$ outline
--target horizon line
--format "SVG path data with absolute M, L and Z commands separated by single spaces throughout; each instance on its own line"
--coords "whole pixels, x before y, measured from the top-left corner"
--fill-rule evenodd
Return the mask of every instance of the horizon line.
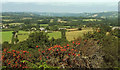
M 119 12 L 117 11 L 106 11 L 94 12 L 29 12 L 25 11 L 23 12 L 21 11 L 17 12 L 19 11 L 13 12 L 14 11 L 9 12 L 11 11 L 5 11 L 7 12 L 3 11 L 2 13 L 63 13 L 70 14 L 74 14 L 87 13 L 100 13 L 113 12 Z

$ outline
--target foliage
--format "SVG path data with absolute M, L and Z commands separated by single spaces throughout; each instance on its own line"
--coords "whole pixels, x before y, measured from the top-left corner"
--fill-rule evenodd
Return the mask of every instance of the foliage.
M 78 39 L 74 41 L 69 43 L 69 44 L 65 41 L 63 39 L 59 40 L 61 39 L 55 40 L 51 40 L 54 42 L 58 44 L 62 43 L 60 44 L 62 45 L 53 45 L 52 47 L 50 46 L 41 46 L 38 44 L 36 43 L 40 43 L 35 41 L 38 40 L 44 42 L 46 39 L 43 38 L 44 36 L 45 38 L 44 34 L 40 33 L 34 33 L 36 34 L 31 34 L 29 39 L 25 42 L 25 40 L 23 44 L 22 43 L 14 45 L 13 45 L 11 49 L 13 49 L 17 48 L 16 50 L 8 51 L 4 49 L 4 53 L 3 58 L 5 60 L 4 64 L 7 60 L 9 60 L 8 62 L 13 60 L 16 61 L 18 60 L 19 61 L 16 67 L 19 67 L 20 64 L 20 67 L 22 63 L 24 63 L 26 64 L 22 67 L 24 68 L 28 67 L 29 68 L 38 68 L 36 67 L 50 68 L 59 67 L 63 68 L 78 67 L 76 68 L 83 67 L 87 67 L 89 68 L 91 63 L 83 61 L 85 60 L 89 60 L 91 59 L 86 59 L 87 57 L 92 58 L 93 55 L 92 54 L 96 52 L 98 47 L 96 43 L 91 40 L 88 41 L 88 40 L 83 41 L 82 39 Z M 20 54 L 16 53 L 21 49 L 28 50 L 26 51 L 20 51 Z M 14 62 L 8 64 L 6 65 L 2 65 L 5 66 L 9 67 L 9 64 L 16 63 Z M 17 56 L 21 56 L 19 57 L 24 59 L 16 59 Z M 28 46 L 29 48 L 21 47 L 20 49 L 20 46 Z M 33 43 L 33 49 L 32 47 L 30 51 L 30 47 Z M 31 40 L 35 40 L 34 43 L 30 42 Z M 39 39 L 36 39 L 40 37 L 39 36 L 43 36 L 43 37 Z M 91 49 L 95 48 L 97 49 L 93 50 Z M 28 42 L 29 45 L 26 45 L 27 43 Z M 57 41 L 61 41 L 62 42 L 59 42 Z M 88 64 L 88 66 L 85 65 Z M 95 65 L 92 66 L 95 67 Z M 8 54 L 10 53 L 11 55 Z M 38 34 L 38 36 L 36 35 Z M 91 54 L 90 52 L 91 50 Z M 6 58 L 5 56 L 6 54 Z M 36 53 L 37 52 L 39 53 Z M 79 59 L 81 60 L 78 60 Z
M 49 46 L 50 44 L 49 39 L 48 41 L 48 37 L 45 33 L 41 32 L 37 32 L 30 34 L 27 40 L 25 41 L 23 41 L 13 46 L 16 46 L 11 48 L 16 49 L 28 50 L 29 48 L 33 48 L 34 49 L 36 47 L 33 47 L 37 45 L 43 47 L 44 49 L 44 46 Z
M 31 61 L 29 55 L 28 57 L 29 53 L 28 51 L 24 51 L 20 50 L 22 51 L 10 50 L 9 52 L 8 48 L 6 49 L 7 48 L 4 49 L 2 55 L 3 53 L 2 58 L 3 64 L 2 62 L 3 66 L 7 66 L 7 68 L 28 68 L 26 62 L 24 61 L 25 62 L 21 62 L 24 60 Z
M 62 29 L 61 32 L 61 37 L 62 39 L 66 39 L 66 30 Z
M 102 45 L 103 46 L 102 51 L 104 54 L 103 58 L 105 62 L 104 61 L 103 67 L 108 67 L 106 68 L 111 67 L 118 67 L 118 38 L 116 38 L 113 36 L 105 36 L 103 40 Z
M 59 31 L 58 26 L 53 26 L 49 29 L 53 31 L 58 31 L 58 29 Z
M 2 43 L 2 48 L 7 48 L 8 46 L 11 47 L 11 45 L 6 41 Z
M 118 29 L 114 29 L 116 30 L 111 31 L 111 34 L 119 38 L 120 38 L 120 30 Z
M 16 36 L 17 32 L 13 32 L 13 37 L 11 31 L 9 32 L 2 32 L 4 41 L 2 45 L 2 49 L 3 51 L 2 56 L 3 64 L 3 68 L 40 68 L 44 69 L 51 68 L 58 68 L 56 69 L 63 68 L 98 68 L 102 67 L 106 68 L 110 68 L 114 67 L 115 68 L 119 66 L 117 59 L 120 59 L 118 46 L 120 35 L 120 30 L 114 29 L 116 30 L 112 30 L 111 26 L 118 26 L 117 21 L 118 23 L 117 18 L 102 18 L 98 15 L 97 17 L 55 17 L 41 16 L 32 13 L 32 17 L 30 13 L 3 13 L 3 25 L 6 27 L 3 27 L 2 31 L 17 30 L 23 30 L 18 33 L 18 37 Z M 73 31 L 67 32 L 64 30 L 59 31 L 60 28 L 75 28 L 79 30 L 77 31 Z M 47 33 L 40 31 L 39 27 L 43 27 L 51 33 Z M 58 18 L 60 21 L 64 21 L 68 23 L 62 23 L 58 22 Z M 9 40 L 12 38 L 13 39 L 11 45 Z M 87 29 L 88 27 L 93 28 L 91 29 Z M 34 28 L 37 30 L 32 30 L 32 28 Z M 29 33 L 27 32 L 23 32 L 25 31 L 29 31 Z M 19 38 L 20 42 L 17 42 Z M 20 24 L 16 25 L 15 24 L 19 23 Z M 14 24 L 10 24 L 12 23 L 16 23 Z
M 97 43 L 101 46 L 100 50 L 103 52 L 101 53 L 104 61 L 102 67 L 107 68 L 114 67 L 118 67 L 118 60 L 117 60 L 119 56 L 118 55 L 118 37 L 115 37 L 119 34 L 117 33 L 113 33 L 113 31 L 110 31 L 108 35 L 107 32 L 106 34 L 107 28 L 104 29 L 103 27 L 103 29 L 99 30 L 101 31 L 97 30 L 92 33 L 88 33 L 85 35 L 85 39 L 92 39 L 96 41 L 97 41 Z

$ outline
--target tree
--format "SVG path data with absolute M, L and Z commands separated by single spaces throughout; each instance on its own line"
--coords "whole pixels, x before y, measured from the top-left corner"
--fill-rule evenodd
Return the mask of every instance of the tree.
M 2 49 L 7 48 L 9 48 L 10 44 L 6 41 L 2 43 Z
M 31 34 L 30 33 L 28 40 L 30 41 L 34 41 L 34 43 L 40 43 L 40 45 L 50 45 L 48 38 L 49 38 L 46 33 L 42 32 L 36 32 Z
M 48 27 L 47 25 L 46 30 L 50 30 L 49 25 Z
M 40 25 L 38 23 L 36 26 L 37 31 L 40 27 Z
M 66 31 L 67 30 L 63 29 L 61 31 L 61 37 L 62 39 L 66 39 Z
M 50 29 L 54 31 L 57 31 L 59 29 L 58 26 L 52 26 Z
M 79 27 L 78 30 L 82 30 L 82 27 Z
M 14 44 L 15 44 L 19 41 L 18 38 L 18 34 L 17 36 L 18 31 L 14 31 L 13 30 L 12 35 L 13 33 L 11 43 Z

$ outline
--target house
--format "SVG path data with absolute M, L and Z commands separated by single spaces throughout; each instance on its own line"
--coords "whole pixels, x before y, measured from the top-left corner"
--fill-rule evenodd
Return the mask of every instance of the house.
M 7 29 L 9 27 L 5 25 L 4 25 L 1 27 Z
M 45 31 L 45 28 L 40 28 L 41 31 Z
M 65 29 L 67 28 L 59 28 L 59 30 Z
M 60 19 L 58 19 L 58 22 L 61 23 L 67 23 L 67 21 L 63 21 Z
M 48 30 L 45 30 L 45 32 L 48 32 Z
M 112 30 L 119 29 L 120 31 L 120 27 L 113 27 Z

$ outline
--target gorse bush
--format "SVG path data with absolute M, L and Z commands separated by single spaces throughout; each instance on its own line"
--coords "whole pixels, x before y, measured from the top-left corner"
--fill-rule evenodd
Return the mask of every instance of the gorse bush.
M 19 51 L 14 50 L 8 51 L 8 49 L 4 49 L 2 55 L 3 53 L 2 58 L 3 64 L 2 62 L 3 66 L 7 66 L 8 68 L 12 68 L 10 67 L 15 68 L 28 68 L 27 63 L 22 60 L 25 60 L 31 62 L 30 57 L 29 55 L 28 57 L 29 53 L 28 51 L 21 51 L 23 50 Z M 22 63 L 22 61 L 23 61 L 23 62 Z

